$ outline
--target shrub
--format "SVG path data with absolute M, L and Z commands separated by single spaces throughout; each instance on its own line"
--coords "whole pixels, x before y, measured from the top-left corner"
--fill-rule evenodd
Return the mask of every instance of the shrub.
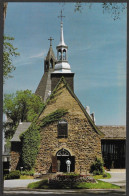
M 108 177 L 108 176 L 105 172 L 103 175 L 104 178 Z
M 13 170 L 15 171 L 10 171 L 10 173 L 6 175 L 5 176 L 5 180 L 10 179 L 19 179 L 20 177 L 20 171 L 18 170 Z
M 34 174 L 34 170 L 24 170 L 26 171 L 21 171 L 21 175 L 33 176 Z
M 104 170 L 103 163 L 102 159 L 96 158 L 94 163 L 91 165 L 90 169 L 90 173 L 93 173 L 93 175 L 99 175 L 104 174 Z
M 101 172 L 97 170 L 94 170 L 93 173 L 93 175 L 101 175 Z
M 5 175 L 9 174 L 9 169 L 4 169 L 3 171 L 3 175 Z

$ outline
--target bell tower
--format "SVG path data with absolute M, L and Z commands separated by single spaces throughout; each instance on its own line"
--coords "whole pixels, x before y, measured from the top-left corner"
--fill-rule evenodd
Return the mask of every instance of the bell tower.
M 50 40 L 50 47 L 46 57 L 44 61 L 44 72 L 47 72 L 51 70 L 53 71 L 55 66 L 56 60 L 52 47 L 52 40 L 55 40 L 51 37 L 47 40 Z
M 68 47 L 65 43 L 64 40 L 63 29 L 63 25 L 62 18 L 66 16 L 63 16 L 62 13 L 62 9 L 61 11 L 61 15 L 57 17 L 60 17 L 61 18 L 60 31 L 60 39 L 59 46 L 58 44 L 56 48 L 57 50 L 57 61 L 54 68 L 54 72 L 51 73 L 51 88 L 52 92 L 53 90 L 59 81 L 62 76 L 64 77 L 66 81 L 74 92 L 74 86 L 73 82 L 74 77 L 74 73 L 71 72 L 71 68 L 69 63 L 68 62 Z
M 51 93 L 51 74 L 54 70 L 56 62 L 56 58 L 53 51 L 52 46 L 52 40 L 55 40 L 51 38 L 53 37 L 51 37 L 47 40 L 50 40 L 50 45 L 46 58 L 44 60 L 44 73 L 37 88 L 35 92 L 35 94 L 40 96 L 41 98 L 42 96 L 42 100 L 45 102 L 48 97 Z

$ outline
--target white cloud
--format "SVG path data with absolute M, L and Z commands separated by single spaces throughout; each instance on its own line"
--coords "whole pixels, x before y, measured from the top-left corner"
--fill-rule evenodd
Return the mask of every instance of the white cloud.
M 35 54 L 29 57 L 30 58 L 41 58 L 45 57 L 46 53 L 47 55 L 47 50 L 43 50 L 43 51 L 37 54 Z
M 20 53 L 22 54 L 18 57 L 13 59 L 13 62 L 14 66 L 19 67 L 26 65 L 30 65 L 34 62 L 33 61 L 32 59 L 35 58 L 39 59 L 38 58 L 40 59 L 45 57 L 47 53 L 47 50 L 46 49 L 41 52 L 34 54 L 32 52 L 29 54 L 28 54 Z

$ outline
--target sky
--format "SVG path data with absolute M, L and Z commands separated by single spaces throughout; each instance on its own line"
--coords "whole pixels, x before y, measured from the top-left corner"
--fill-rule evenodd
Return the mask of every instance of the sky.
M 125 9 L 120 15 L 120 19 L 114 21 L 110 13 L 105 12 L 103 15 L 102 3 L 92 3 L 91 8 L 88 8 L 86 3 L 82 3 L 82 8 L 81 12 L 75 12 L 75 3 L 20 3 L 13 2 L 8 3 L 7 12 L 5 23 L 4 34 L 7 36 L 14 37 L 13 45 L 21 55 L 12 59 L 13 64 L 16 68 L 16 70 L 12 72 L 13 78 L 7 79 L 4 85 L 4 94 L 9 93 L 14 93 L 18 90 L 24 90 L 29 89 L 34 93 L 39 83 L 44 72 L 44 59 L 49 49 L 50 43 L 48 39 L 52 36 L 54 40 L 52 45 L 55 55 L 57 55 L 56 48 L 60 40 L 60 20 L 58 17 L 62 8 L 64 19 L 63 17 L 64 40 L 68 48 L 68 61 L 71 67 L 71 71 L 75 73 L 74 80 L 74 91 L 84 107 L 89 106 L 91 113 L 94 112 L 97 125 L 126 125 L 126 47 L 127 41 L 126 37 L 127 27 L 127 14 Z

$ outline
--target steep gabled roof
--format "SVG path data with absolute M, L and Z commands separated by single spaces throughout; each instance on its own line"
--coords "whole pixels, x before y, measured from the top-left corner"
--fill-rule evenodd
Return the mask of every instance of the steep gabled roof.
M 21 134 L 22 133 L 28 129 L 31 124 L 31 122 L 22 122 L 22 123 L 18 125 L 17 129 L 13 137 L 10 141 L 13 142 L 20 142 L 21 141 L 19 137 Z
M 85 109 L 75 94 L 71 89 L 68 84 L 65 80 L 64 77 L 62 77 L 53 91 L 51 95 L 47 101 L 46 102 L 45 106 L 39 116 L 40 119 L 40 117 L 43 113 L 45 109 L 52 101 L 53 99 L 54 101 L 55 94 L 58 94 L 58 89 L 61 84 L 62 83 L 63 83 L 68 91 L 71 95 L 76 101 L 80 107 L 83 113 L 88 120 L 92 127 L 94 128 L 95 132 L 99 134 L 100 135 L 104 135 L 97 127 L 94 123 L 89 115 L 86 111 Z
M 35 94 L 41 97 L 43 101 L 46 101 L 49 91 L 51 91 L 51 81 L 50 76 L 53 71 L 54 70 L 50 70 L 47 72 L 45 72 L 41 79 L 39 84 L 35 92 Z

